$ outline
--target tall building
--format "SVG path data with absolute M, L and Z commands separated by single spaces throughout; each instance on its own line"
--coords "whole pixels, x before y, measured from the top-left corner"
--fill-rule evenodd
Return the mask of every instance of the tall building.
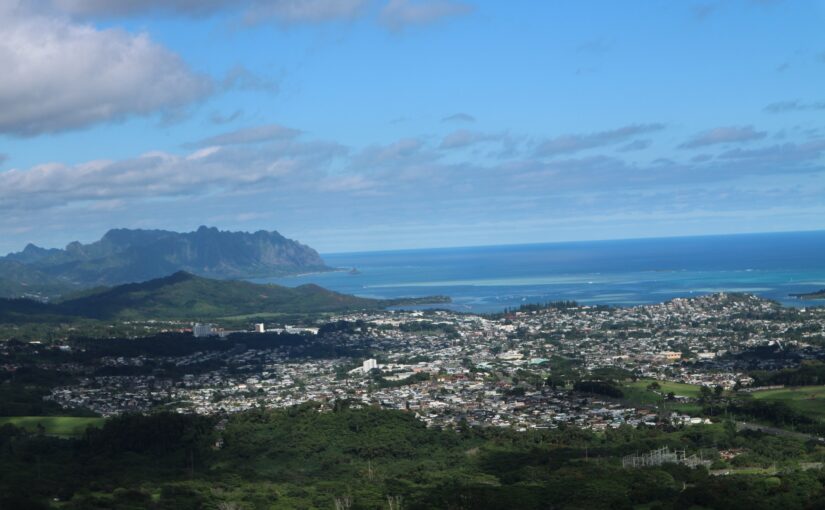
M 373 369 L 378 368 L 377 360 L 373 359 L 368 359 L 363 362 L 362 367 L 363 372 L 367 373 L 368 372 Z
M 265 324 L 263 323 L 256 323 L 255 326 L 255 332 L 258 333 L 265 333 Z
M 204 338 L 216 335 L 217 333 L 214 328 L 212 324 L 202 323 L 195 323 L 192 330 L 194 338 Z

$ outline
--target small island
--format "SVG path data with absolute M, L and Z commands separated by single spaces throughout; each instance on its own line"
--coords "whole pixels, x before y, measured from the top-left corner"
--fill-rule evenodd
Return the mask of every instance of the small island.
M 793 297 L 804 300 L 820 300 L 825 299 L 825 288 L 816 291 L 808 293 L 802 293 L 790 294 L 791 297 Z

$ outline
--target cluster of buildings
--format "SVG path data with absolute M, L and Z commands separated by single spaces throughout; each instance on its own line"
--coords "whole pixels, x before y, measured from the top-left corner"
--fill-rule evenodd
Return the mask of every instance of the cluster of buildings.
M 623 308 L 563 306 L 491 316 L 470 315 L 444 311 L 387 311 L 344 314 L 333 319 L 353 325 L 317 336 L 317 328 L 279 328 L 275 331 L 302 333 L 314 341 L 325 342 L 344 352 L 364 352 L 367 356 L 314 357 L 298 356 L 288 348 L 254 349 L 239 348 L 174 357 L 103 358 L 79 376 L 78 383 L 54 388 L 49 398 L 66 407 L 85 407 L 106 415 L 159 408 L 205 414 L 235 412 L 259 406 L 286 407 L 314 400 L 330 408 L 340 401 L 352 406 L 374 406 L 411 412 L 432 427 L 505 426 L 523 430 L 568 425 L 598 430 L 624 425 L 649 426 L 664 423 L 689 425 L 703 420 L 668 410 L 629 405 L 624 400 L 574 392 L 569 381 L 612 370 L 634 377 L 729 388 L 747 386 L 751 381 L 746 373 L 764 360 L 748 361 L 737 355 L 750 349 L 772 345 L 799 353 L 795 359 L 767 360 L 779 367 L 799 362 L 799 357 L 824 357 L 821 345 L 825 331 L 825 309 L 794 310 L 751 296 L 717 294 L 694 299 L 678 299 L 662 304 Z M 102 375 L 101 366 L 113 368 L 128 366 L 175 367 L 174 374 L 136 369 L 120 375 Z M 258 325 L 259 332 L 274 332 Z

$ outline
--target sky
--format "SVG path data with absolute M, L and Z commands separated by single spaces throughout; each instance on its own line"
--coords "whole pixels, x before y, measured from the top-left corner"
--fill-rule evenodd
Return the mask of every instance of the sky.
M 297 0 L 0 0 L 0 252 L 18 251 L 30 242 L 46 248 L 96 240 L 111 228 L 157 228 L 188 232 L 203 224 L 226 230 L 276 230 L 326 253 L 417 248 L 825 229 L 825 0 L 611 1 Z

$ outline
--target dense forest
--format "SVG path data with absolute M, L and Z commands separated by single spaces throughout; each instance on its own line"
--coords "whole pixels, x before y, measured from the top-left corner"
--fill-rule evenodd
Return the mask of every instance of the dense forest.
M 792 439 L 737 431 L 731 423 L 670 430 L 618 428 L 601 434 L 570 428 L 521 433 L 495 428 L 428 429 L 410 413 L 352 408 L 340 403 L 332 412 L 322 412 L 318 403 L 283 410 L 256 410 L 225 417 L 166 414 L 128 415 L 108 420 L 101 429 L 89 429 L 81 439 L 61 439 L 29 433 L 7 424 L 0 429 L 0 509 L 46 508 L 50 505 L 68 509 L 277 509 L 281 508 L 432 509 L 634 508 L 641 504 L 651 508 L 822 508 L 825 503 L 825 474 L 820 470 L 798 471 L 799 461 L 825 461 L 825 447 Z M 713 476 L 704 468 L 692 469 L 679 465 L 637 469 L 621 468 L 621 456 L 665 446 L 716 459 L 712 469 L 744 465 L 766 467 L 751 474 Z M 719 459 L 717 451 L 732 447 L 748 452 L 728 462 Z

